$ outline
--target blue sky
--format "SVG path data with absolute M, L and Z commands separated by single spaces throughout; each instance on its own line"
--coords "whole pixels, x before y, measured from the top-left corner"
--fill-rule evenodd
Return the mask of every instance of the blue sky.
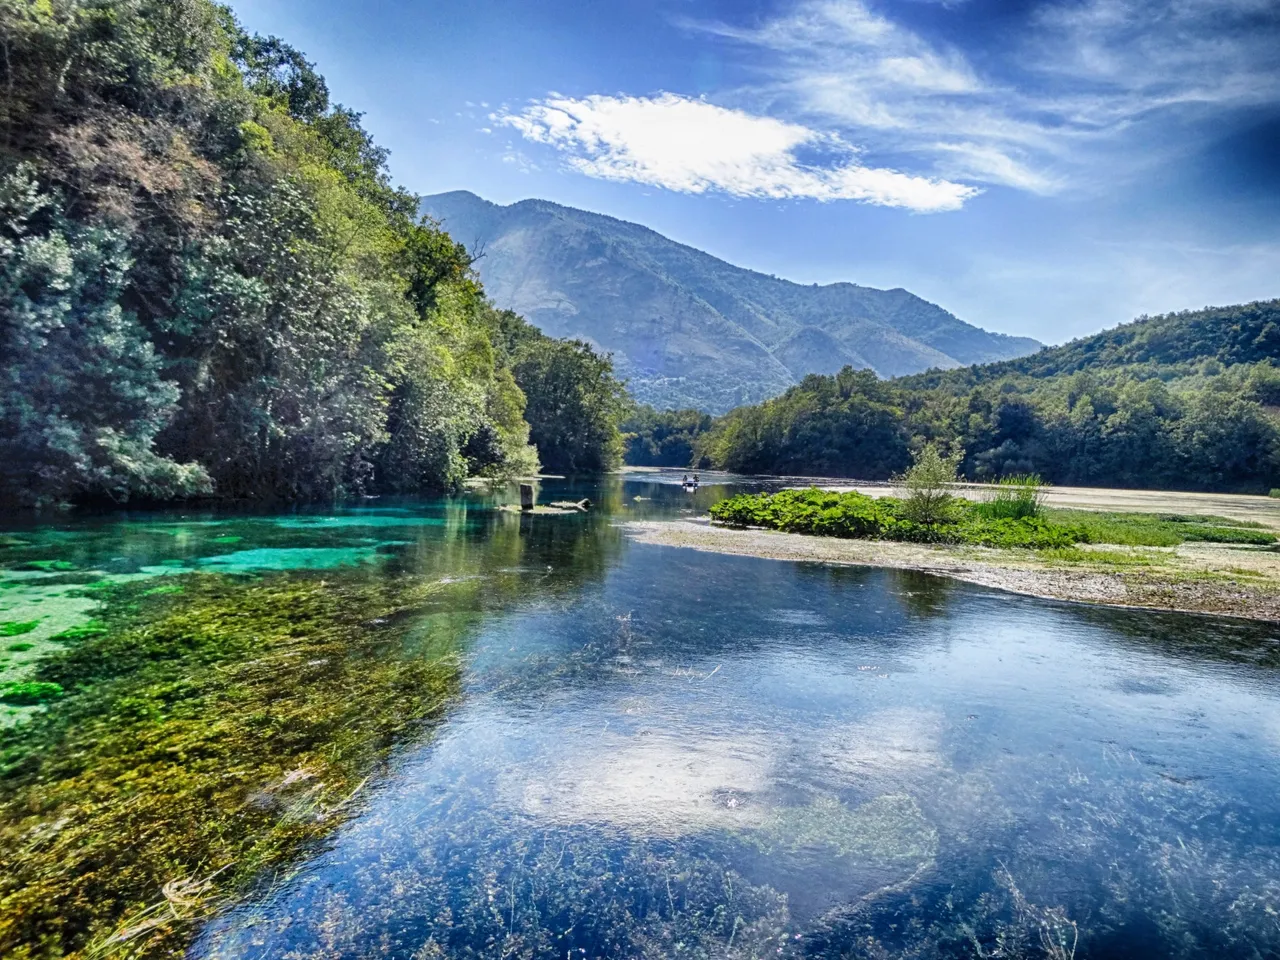
M 337 100 L 365 113 L 365 124 L 387 148 L 396 180 L 422 195 L 464 188 L 501 204 L 535 196 L 632 220 L 738 264 L 805 283 L 843 280 L 911 290 L 988 329 L 1060 342 L 1148 313 L 1280 296 L 1280 3 L 1270 0 L 456 0 L 349 3 L 332 0 L 243 0 L 233 6 L 247 29 L 280 36 L 314 59 Z

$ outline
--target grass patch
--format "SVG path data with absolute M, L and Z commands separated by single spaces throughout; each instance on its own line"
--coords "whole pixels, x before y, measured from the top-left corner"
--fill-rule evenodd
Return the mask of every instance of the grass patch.
M 225 575 L 198 574 L 185 577 L 183 596 L 153 595 L 135 584 L 110 593 L 103 622 L 73 631 L 78 642 L 41 662 L 32 680 L 3 688 L 6 704 L 48 703 L 48 710 L 0 734 L 0 957 L 52 957 L 76 955 L 180 956 L 198 922 L 342 823 L 362 785 L 403 739 L 421 737 L 460 693 L 458 650 L 470 620 L 434 617 L 429 648 L 420 641 L 421 622 L 408 615 L 446 588 L 411 578 L 340 584 L 305 575 L 280 575 L 249 581 Z
M 1083 548 L 1076 546 L 1061 548 L 1056 548 L 1043 551 L 1042 556 L 1052 563 L 1068 565 L 1095 564 L 1116 567 L 1150 567 L 1164 558 L 1159 555 L 1148 552 Z
M 1040 476 L 1032 474 L 1006 477 L 994 484 L 984 500 L 974 505 L 972 509 L 975 515 L 986 520 L 1020 520 L 1042 516 L 1044 482 Z
M 1044 515 L 1053 522 L 1077 528 L 1084 534 L 1082 542 L 1145 547 L 1171 547 L 1187 542 L 1206 542 L 1249 545 L 1269 545 L 1277 542 L 1276 535 L 1258 524 L 1234 521 L 1223 517 L 1117 512 L 1099 512 L 1068 509 L 1047 509 Z

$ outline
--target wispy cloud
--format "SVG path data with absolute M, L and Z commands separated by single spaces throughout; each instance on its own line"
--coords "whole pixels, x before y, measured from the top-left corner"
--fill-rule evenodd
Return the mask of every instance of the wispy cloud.
M 750 49 L 768 79 L 751 93 L 786 115 L 834 127 L 871 148 L 916 157 L 944 177 L 1049 193 L 1133 163 L 1123 144 L 1141 128 L 1143 163 L 1160 158 L 1163 146 L 1184 148 L 1198 113 L 1280 101 L 1280 4 L 1269 0 L 1048 0 L 1032 15 L 1014 39 L 984 53 L 981 70 L 960 46 L 925 38 L 861 0 L 800 0 L 780 15 L 755 24 L 699 23 L 685 26 Z M 1152 127 L 1163 121 L 1182 125 L 1165 143 L 1151 139 Z
M 527 140 L 555 147 L 573 169 L 593 177 L 638 182 L 689 193 L 716 191 L 742 197 L 848 200 L 925 212 L 956 210 L 979 190 L 967 184 L 863 165 L 856 149 L 836 134 L 667 92 L 656 97 L 594 96 L 578 99 L 554 96 L 518 111 L 493 114 L 493 121 L 515 129 Z

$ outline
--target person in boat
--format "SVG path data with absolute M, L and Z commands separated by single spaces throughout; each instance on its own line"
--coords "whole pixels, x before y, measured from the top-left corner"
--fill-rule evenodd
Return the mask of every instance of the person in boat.
M 688 486 L 690 482 L 689 475 L 685 474 L 683 477 L 682 485 Z
M 700 483 L 698 474 L 694 473 L 692 482 L 696 487 Z

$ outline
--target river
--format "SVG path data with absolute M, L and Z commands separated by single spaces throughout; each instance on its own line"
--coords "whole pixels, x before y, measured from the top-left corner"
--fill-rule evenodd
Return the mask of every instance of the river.
M 14 864 L 33 864 L 78 822 L 103 832 L 101 806 L 134 802 L 122 782 L 161 751 L 143 732 L 214 723 L 227 732 L 201 750 L 181 748 L 164 777 L 225 764 L 234 786 L 200 793 L 221 823 L 211 840 L 198 804 L 180 820 L 202 847 L 177 845 L 163 862 L 124 852 L 180 829 L 161 816 L 111 819 L 119 876 L 137 884 L 113 915 L 86 911 L 71 931 L 11 883 L 0 903 L 31 918 L 0 927 L 0 946 L 32 957 L 89 951 L 129 953 L 174 924 L 139 909 L 166 879 L 197 878 L 246 855 L 230 835 L 306 821 L 293 847 L 181 930 L 181 947 L 197 958 L 1042 957 L 1280 957 L 1280 627 L 1044 602 L 918 574 L 731 557 L 628 542 L 616 521 L 695 515 L 736 485 L 686 494 L 667 477 L 634 474 L 595 484 L 545 483 L 540 501 L 592 499 L 588 514 L 518 516 L 495 509 L 508 494 L 261 514 L 192 513 L 108 514 L 2 528 L 0 621 L 17 624 L 0 680 L 65 679 L 57 696 L 8 708 L 5 748 L 15 760 L 2 839 L 22 845 Z M 137 667 L 119 641 L 67 639 L 94 617 L 100 597 L 120 606 L 132 638 L 162 634 L 212 595 L 233 612 L 218 614 L 219 644 L 235 633 L 238 602 L 249 633 L 291 638 L 268 669 L 252 646 L 153 645 Z M 92 720 L 97 744 L 118 725 L 138 725 L 110 751 L 111 785 L 87 784 L 101 761 L 73 732 Z M 49 865 L 21 881 L 54 904 L 73 874 Z M 330 596 L 350 630 L 313 657 L 328 614 L 307 612 Z M 431 704 L 415 699 L 422 663 L 451 663 Z M 307 740 L 272 711 L 306 699 Z M 216 743 L 265 727 L 239 756 L 219 757 Z M 349 775 L 336 802 L 308 782 Z M 251 620 L 276 595 L 285 626 Z M 239 685 L 182 692 L 230 671 Z M 93 889 L 111 897 L 111 864 Z

